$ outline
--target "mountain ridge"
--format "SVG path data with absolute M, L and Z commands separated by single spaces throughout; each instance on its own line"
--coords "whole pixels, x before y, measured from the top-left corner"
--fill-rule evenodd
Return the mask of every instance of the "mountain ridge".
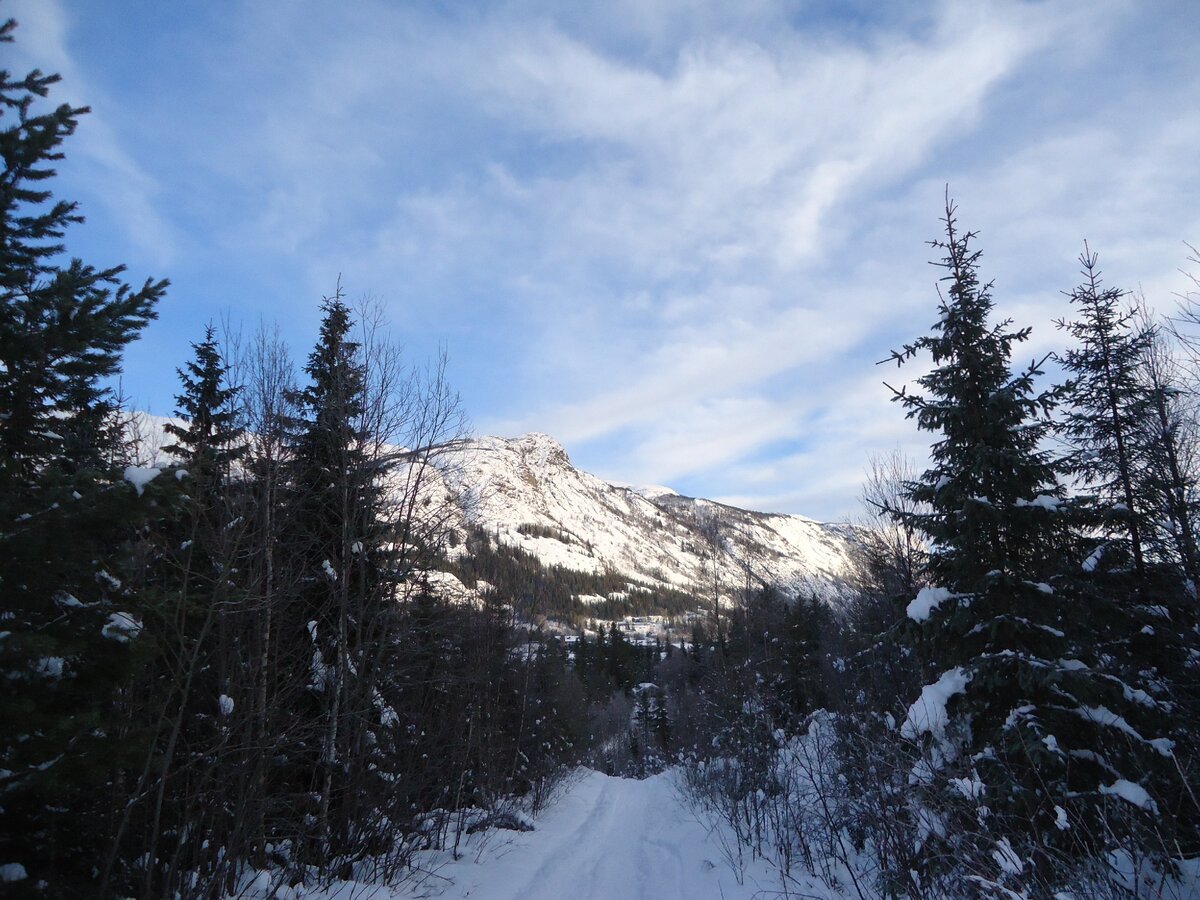
M 767 584 L 789 595 L 809 594 L 834 602 L 848 594 L 856 537 L 852 525 L 824 523 L 799 515 L 754 511 L 703 498 L 685 496 L 663 486 L 637 487 L 607 480 L 575 467 L 562 443 L 542 431 L 512 437 L 479 436 L 460 441 L 431 457 L 436 478 L 427 479 L 423 491 L 430 502 L 452 503 L 451 526 L 454 530 L 480 529 L 499 542 L 525 552 L 544 565 L 596 575 L 620 575 L 633 585 L 691 592 L 699 597 L 730 596 Z M 165 424 L 180 421 L 142 413 L 134 418 L 146 461 L 167 460 Z
M 535 432 L 514 438 L 478 437 L 464 444 L 453 462 L 442 467 L 444 480 L 463 498 L 464 517 L 469 523 L 486 529 L 502 543 L 518 547 L 546 564 L 586 572 L 616 571 L 636 581 L 678 589 L 711 591 L 715 580 L 723 594 L 747 585 L 771 584 L 789 594 L 810 593 L 832 600 L 845 594 L 852 563 L 855 530 L 848 525 L 822 523 L 803 516 L 747 510 L 704 498 L 689 497 L 659 486 L 647 489 L 609 481 L 574 467 L 563 445 L 547 434 Z

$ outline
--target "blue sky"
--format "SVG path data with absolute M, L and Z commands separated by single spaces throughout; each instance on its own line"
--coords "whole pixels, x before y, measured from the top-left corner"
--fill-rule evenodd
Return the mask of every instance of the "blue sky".
M 69 250 L 95 264 L 128 263 L 132 280 L 164 275 L 174 283 L 156 322 L 128 353 L 124 386 L 142 408 L 170 413 L 177 367 L 208 320 L 277 321 L 299 359 L 315 337 L 319 302 L 340 278 L 351 299 L 368 293 L 386 302 L 394 330 L 415 360 L 448 349 L 451 377 L 478 432 L 512 435 L 537 429 L 558 437 L 578 466 L 615 480 L 658 484 L 751 507 L 828 518 L 851 516 L 869 453 L 926 445 L 882 387 L 917 375 L 873 365 L 935 320 L 935 271 L 927 263 L 947 182 L 960 205 L 962 223 L 978 231 L 1000 312 L 1036 329 L 1027 356 L 1054 348 L 1084 238 L 1099 252 L 1108 282 L 1144 290 L 1152 305 L 1170 309 L 1191 242 L 1200 244 L 1200 67 L 1194 65 L 1200 18 L 1194 2 L 927 3 L 615 0 L 602 4 L 531 2 L 157 2 L 153 0 L 7 0 L 1 10 L 22 23 L 5 68 L 41 67 L 65 76 L 54 98 L 92 105 L 59 168 L 58 195 L 78 200 L 88 221 L 69 234 Z

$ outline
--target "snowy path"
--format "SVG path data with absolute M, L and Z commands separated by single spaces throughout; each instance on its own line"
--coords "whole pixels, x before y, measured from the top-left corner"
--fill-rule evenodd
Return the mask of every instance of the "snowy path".
M 745 875 L 740 884 L 724 857 L 718 840 L 679 802 L 669 773 L 640 781 L 589 772 L 537 820 L 535 832 L 491 834 L 482 850 L 442 866 L 412 897 L 435 896 L 481 900 L 682 900 L 689 898 L 749 898 L 778 890 L 778 884 L 764 868 Z

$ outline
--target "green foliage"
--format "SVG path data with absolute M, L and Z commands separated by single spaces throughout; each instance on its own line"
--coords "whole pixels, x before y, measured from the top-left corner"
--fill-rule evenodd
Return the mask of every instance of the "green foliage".
M 1134 489 L 1138 469 L 1136 433 L 1147 404 L 1139 373 L 1152 336 L 1148 330 L 1135 327 L 1135 311 L 1122 308 L 1125 293 L 1116 288 L 1102 288 L 1096 254 L 1086 249 L 1080 257 L 1084 281 L 1069 294 L 1077 319 L 1057 322 L 1077 343 L 1061 357 L 1062 367 L 1073 377 L 1065 392 L 1067 403 L 1061 429 L 1071 449 L 1064 461 L 1064 469 L 1095 494 L 1095 506 L 1089 511 L 1091 521 L 1109 535 L 1115 530 L 1124 532 L 1139 578 L 1146 575 L 1142 537 L 1147 524 L 1141 498 Z
M 906 489 L 916 508 L 893 508 L 897 521 L 917 528 L 928 538 L 931 548 L 926 575 L 935 583 L 960 593 L 977 590 L 994 571 L 1041 580 L 1066 550 L 1064 531 L 1035 499 L 1061 500 L 1064 493 L 1049 455 L 1040 445 L 1049 427 L 1048 415 L 1058 402 L 1062 390 L 1036 391 L 1033 384 L 1042 371 L 1038 362 L 1016 373 L 1009 366 L 1014 346 L 1028 340 L 1030 329 L 1009 330 L 1011 322 L 989 323 L 992 310 L 991 284 L 980 283 L 978 265 L 981 253 L 971 247 L 976 233 L 958 231 L 954 205 L 948 202 L 945 219 L 946 238 L 930 244 L 946 254 L 938 264 L 944 271 L 945 293 L 940 296 L 939 317 L 930 335 L 922 336 L 891 356 L 899 365 L 925 352 L 934 369 L 916 380 L 924 394 L 894 391 L 893 400 L 903 405 L 920 430 L 938 435 L 931 449 L 932 467 Z
M 35 71 L 20 79 L 0 71 L 0 151 L 6 167 L 0 182 L 0 531 L 0 591 L 4 597 L 0 665 L 0 760 L 5 826 L 0 837 L 0 856 L 21 861 L 34 880 L 47 878 L 51 893 L 68 894 L 84 890 L 108 840 L 113 810 L 121 801 L 119 776 L 144 746 L 145 735 L 127 727 L 125 692 L 132 673 L 145 662 L 150 645 L 142 633 L 146 599 L 135 590 L 143 528 L 155 505 L 172 503 L 173 484 L 149 484 L 143 496 L 121 478 L 125 441 L 116 401 L 104 381 L 118 371 L 122 350 L 152 318 L 167 282 L 149 280 L 138 290 L 122 282 L 123 267 L 95 268 L 77 259 L 63 261 L 65 229 L 81 220 L 74 203 L 55 199 L 48 187 L 63 144 L 87 109 L 62 105 L 46 111 L 41 104 L 59 77 Z M 13 21 L 0 28 L 1 43 L 12 41 Z
M 76 259 L 62 262 L 66 227 L 82 221 L 75 203 L 55 199 L 45 183 L 54 177 L 53 163 L 63 158 L 60 146 L 88 110 L 64 104 L 47 111 L 40 104 L 60 77 L 35 71 L 17 80 L 6 69 L 0 72 L 0 153 L 6 165 L 0 183 L 0 409 L 5 416 L 0 435 L 0 490 L 13 490 L 52 463 L 75 472 L 99 461 L 96 438 L 104 432 L 97 425 L 114 410 L 110 392 L 100 382 L 118 371 L 121 351 L 155 315 L 154 307 L 168 283 L 149 280 L 136 291 L 120 279 L 125 267 L 96 268 Z M 0 28 L 0 43 L 11 43 L 15 23 L 10 20 Z
M 935 434 L 931 468 L 907 488 L 908 498 L 929 510 L 896 509 L 896 518 L 921 530 L 932 545 L 925 577 L 948 592 L 934 608 L 916 611 L 912 631 L 929 681 L 956 684 L 946 701 L 948 723 L 925 727 L 925 695 L 916 700 L 904 733 L 919 742 L 925 756 L 912 771 L 926 804 L 947 817 L 943 837 L 930 837 L 925 857 L 935 878 L 938 858 L 957 860 L 1011 886 L 1064 883 L 1074 859 L 1099 856 L 1130 841 L 1141 848 L 1155 826 L 1154 816 L 1106 793 L 1118 778 L 1161 787 L 1169 776 L 1171 743 L 1164 739 L 1169 698 L 1129 653 L 1138 630 L 1120 585 L 1081 566 L 1088 543 L 1080 534 L 1079 504 L 1066 501 L 1055 464 L 1043 446 L 1048 414 L 1065 391 L 1034 392 L 1037 363 L 1014 375 L 1009 366 L 1013 346 L 1028 337 L 1028 329 L 1008 331 L 1008 322 L 990 326 L 990 285 L 980 284 L 973 232 L 959 233 L 952 204 L 946 205 L 946 239 L 932 244 L 943 251 L 946 289 L 934 331 L 893 355 L 899 363 L 927 351 L 936 368 L 918 380 L 925 394 L 894 393 L 922 429 Z M 982 820 L 972 803 L 945 803 L 955 784 L 981 784 L 989 814 Z M 1000 839 L 1008 840 L 1026 866 L 1022 876 L 1003 872 L 992 852 Z M 1079 407 L 1071 412 L 1075 435 L 1097 435 Z M 1089 368 L 1076 356 L 1079 373 L 1104 379 L 1104 368 Z M 1097 386 L 1075 383 L 1069 396 L 1078 399 Z M 1056 825 L 1064 815 L 1082 827 Z
M 177 370 L 183 390 L 177 397 L 176 415 L 185 421 L 184 425 L 166 424 L 165 431 L 177 441 L 163 449 L 175 455 L 188 472 L 193 484 L 205 487 L 217 487 L 229 473 L 231 465 L 246 454 L 248 448 L 236 424 L 237 416 L 234 406 L 239 390 L 228 383 L 229 367 L 222 357 L 213 326 L 207 325 L 203 341 L 192 344 L 194 359 L 188 362 L 185 370 Z

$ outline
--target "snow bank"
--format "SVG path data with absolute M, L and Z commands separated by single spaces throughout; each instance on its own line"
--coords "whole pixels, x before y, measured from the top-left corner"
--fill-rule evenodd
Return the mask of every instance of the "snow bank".
M 455 856 L 448 851 L 426 851 L 418 861 L 418 869 L 437 872 L 436 880 L 404 886 L 396 897 L 436 896 L 477 900 L 561 900 L 565 898 L 611 898 L 615 900 L 663 900 L 667 898 L 722 898 L 736 900 L 782 895 L 782 879 L 763 859 L 744 860 L 740 872 L 728 866 L 731 835 L 698 820 L 694 812 L 681 804 L 678 785 L 669 771 L 644 780 L 616 778 L 587 771 L 536 821 L 536 830 L 506 833 L 502 841 L 483 833 L 469 837 L 467 846 Z M 791 896 L 803 895 L 828 900 L 842 896 L 802 877 L 799 884 L 790 881 Z

